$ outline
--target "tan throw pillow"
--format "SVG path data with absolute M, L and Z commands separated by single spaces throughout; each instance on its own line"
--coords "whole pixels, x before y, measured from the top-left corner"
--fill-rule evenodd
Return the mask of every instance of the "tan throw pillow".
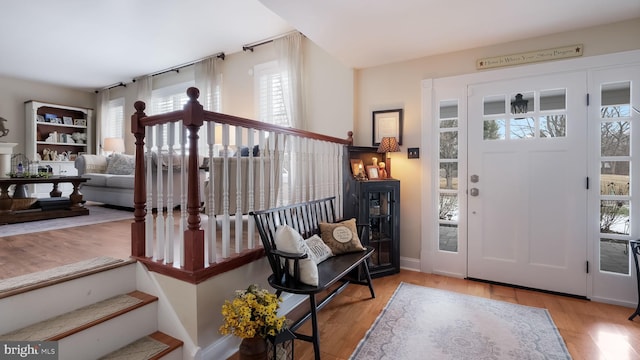
M 317 235 L 313 235 L 313 236 L 305 240 L 306 245 L 310 251 L 308 254 L 311 259 L 317 264 L 318 264 L 330 257 L 333 256 L 331 249 L 325 244 L 321 237 Z
M 357 233 L 356 221 L 354 218 L 337 223 L 320 223 L 321 237 L 323 240 L 331 250 L 334 255 L 345 253 L 361 251 L 365 250 L 361 243 Z
M 288 225 L 282 225 L 277 228 L 275 236 L 275 244 L 277 249 L 283 251 L 291 253 L 299 253 L 308 255 L 312 252 L 307 246 L 305 241 L 299 233 Z M 300 282 L 317 287 L 319 279 L 316 262 L 309 256 L 309 257 L 299 260 Z M 290 259 L 288 268 L 291 275 L 294 275 L 294 263 Z

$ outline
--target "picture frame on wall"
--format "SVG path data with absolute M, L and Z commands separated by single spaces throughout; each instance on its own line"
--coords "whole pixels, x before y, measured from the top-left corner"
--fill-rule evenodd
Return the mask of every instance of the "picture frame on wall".
M 394 137 L 398 140 L 398 144 L 402 146 L 402 133 L 403 113 L 403 109 L 393 109 L 391 110 L 387 110 L 373 111 L 372 118 L 372 146 L 378 146 L 380 143 L 383 137 Z

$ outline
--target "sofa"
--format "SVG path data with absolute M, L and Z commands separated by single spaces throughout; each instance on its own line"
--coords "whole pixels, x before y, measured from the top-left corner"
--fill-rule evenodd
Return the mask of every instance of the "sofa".
M 97 202 L 120 207 L 133 208 L 134 176 L 135 159 L 133 155 L 115 154 L 108 156 L 83 154 L 78 156 L 74 163 L 79 175 L 89 179 L 86 183 L 82 184 L 80 188 L 84 200 Z M 181 170 L 179 166 L 174 165 L 171 173 L 165 164 L 161 167 L 163 187 L 163 207 L 167 206 L 167 182 L 170 172 L 173 179 L 173 203 L 178 207 L 180 200 Z M 157 181 L 158 175 L 157 156 L 153 153 L 152 178 L 152 185 L 153 195 L 152 208 L 157 208 Z M 199 169 L 201 199 L 204 198 L 204 189 L 205 172 Z

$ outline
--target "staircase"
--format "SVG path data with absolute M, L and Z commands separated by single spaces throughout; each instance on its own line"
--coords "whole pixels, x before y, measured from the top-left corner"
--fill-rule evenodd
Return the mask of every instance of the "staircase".
M 165 359 L 170 360 L 183 358 L 182 341 L 158 331 L 158 297 L 137 290 L 136 280 L 136 262 L 127 261 L 120 264 L 93 271 L 85 276 L 75 276 L 71 279 L 61 279 L 41 287 L 37 287 L 25 292 L 14 291 L 8 296 L 0 298 L 0 313 L 2 317 L 0 324 L 0 341 L 57 341 L 59 358 L 67 360 L 110 359 Z

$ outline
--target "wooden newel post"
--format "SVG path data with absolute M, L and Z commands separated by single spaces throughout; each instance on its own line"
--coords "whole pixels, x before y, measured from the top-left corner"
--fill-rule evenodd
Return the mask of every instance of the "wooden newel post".
M 184 115 L 183 122 L 188 131 L 189 142 L 188 169 L 187 190 L 188 188 L 187 199 L 188 227 L 185 231 L 184 235 L 185 247 L 185 260 L 184 269 L 190 271 L 195 271 L 204 268 L 204 232 L 200 226 L 200 197 L 199 180 L 198 141 L 199 137 L 198 132 L 204 121 L 204 112 L 203 107 L 198 101 L 199 91 L 196 87 L 191 87 L 187 90 L 187 94 L 190 99 L 184 108 Z
M 137 101 L 134 105 L 136 111 L 131 117 L 131 130 L 135 138 L 135 161 L 134 184 L 134 221 L 131 225 L 131 255 L 135 257 L 145 257 L 145 228 L 146 202 L 146 184 L 144 166 L 144 150 L 145 128 L 140 121 L 147 116 L 144 112 L 146 107 L 145 103 L 141 101 Z

